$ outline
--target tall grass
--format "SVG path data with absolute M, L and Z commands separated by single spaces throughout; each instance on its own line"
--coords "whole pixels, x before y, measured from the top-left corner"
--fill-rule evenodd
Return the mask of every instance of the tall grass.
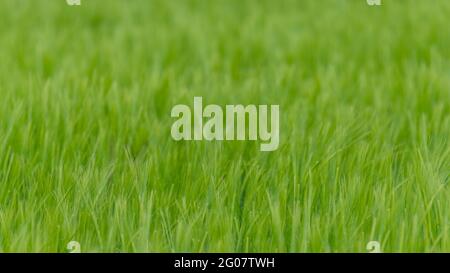
M 217 0 L 211 1 L 83 0 L 80 7 L 68 7 L 64 1 L 0 0 L 0 251 L 65 252 L 67 243 L 73 239 L 81 243 L 82 251 L 181 252 L 366 252 L 367 241 L 378 240 L 384 252 L 450 252 L 450 72 L 450 36 L 448 32 L 449 0 L 385 1 L 381 7 L 370 7 L 362 0 L 281 0 Z M 203 96 L 205 104 L 280 104 L 281 146 L 276 152 L 261 153 L 256 142 L 174 142 L 170 136 L 172 106 L 179 103 L 192 104 L 193 96 Z

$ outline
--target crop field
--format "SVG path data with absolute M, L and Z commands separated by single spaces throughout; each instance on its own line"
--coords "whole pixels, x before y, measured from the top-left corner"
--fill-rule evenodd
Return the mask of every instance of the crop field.
M 378 241 L 383 252 L 450 252 L 450 0 L 383 0 L 381 6 L 371 6 L 362 0 L 82 0 L 80 6 L 70 6 L 63 0 L 0 0 L 0 252 L 68 252 L 67 243 L 77 241 L 83 252 L 368 252 L 367 242 Z M 202 97 L 204 105 L 279 105 L 279 145 L 274 151 L 260 151 L 260 140 L 175 141 L 171 135 L 172 109 L 177 104 L 193 105 L 194 97 Z

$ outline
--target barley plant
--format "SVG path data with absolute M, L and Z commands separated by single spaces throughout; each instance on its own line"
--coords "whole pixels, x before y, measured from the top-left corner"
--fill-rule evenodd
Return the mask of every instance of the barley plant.
M 68 252 L 67 243 L 77 241 L 83 252 L 367 252 L 366 246 L 369 241 L 379 241 L 382 252 L 450 252 L 450 39 L 449 28 L 450 0 L 422 0 L 382 1 L 382 5 L 368 5 L 366 0 L 82 0 L 80 5 L 69 5 L 63 0 L 0 0 L 0 252 Z M 172 122 L 171 109 L 176 104 L 192 105 L 193 96 L 201 96 L 205 104 L 280 105 L 280 146 L 273 152 L 260 152 L 259 141 L 174 141 L 170 134 Z

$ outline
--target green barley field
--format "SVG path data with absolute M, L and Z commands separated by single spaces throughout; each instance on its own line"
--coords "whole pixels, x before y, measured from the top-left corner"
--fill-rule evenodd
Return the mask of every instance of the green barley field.
M 449 28 L 450 0 L 383 0 L 381 6 L 369 6 L 365 0 L 132 0 L 81 0 L 81 6 L 68 6 L 65 0 L 0 0 L 0 252 L 68 252 L 67 242 L 78 241 L 82 252 L 367 252 L 368 241 L 379 241 L 383 252 L 450 252 L 450 37 Z M 171 108 L 177 104 L 192 105 L 194 96 L 202 96 L 205 104 L 280 105 L 280 146 L 273 152 L 260 152 L 258 141 L 174 141 L 171 136 Z

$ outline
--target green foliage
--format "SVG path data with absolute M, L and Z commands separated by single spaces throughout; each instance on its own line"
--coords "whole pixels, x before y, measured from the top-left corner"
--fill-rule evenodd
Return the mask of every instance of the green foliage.
M 69 6 L 62 0 L 1 0 L 0 9 L 0 252 L 29 251 L 66 252 L 66 244 L 73 239 L 80 242 L 82 251 L 181 252 L 366 252 L 367 241 L 378 240 L 384 252 L 450 252 L 450 37 L 448 33 L 449 0 L 383 1 L 382 7 L 368 6 L 364 0 L 280 0 L 216 0 L 160 1 L 138 0 L 83 0 L 80 7 Z M 174 142 L 170 135 L 170 108 L 178 103 L 191 104 L 193 96 L 203 96 L 205 104 L 280 104 L 280 147 L 276 152 L 262 153 L 255 142 Z

